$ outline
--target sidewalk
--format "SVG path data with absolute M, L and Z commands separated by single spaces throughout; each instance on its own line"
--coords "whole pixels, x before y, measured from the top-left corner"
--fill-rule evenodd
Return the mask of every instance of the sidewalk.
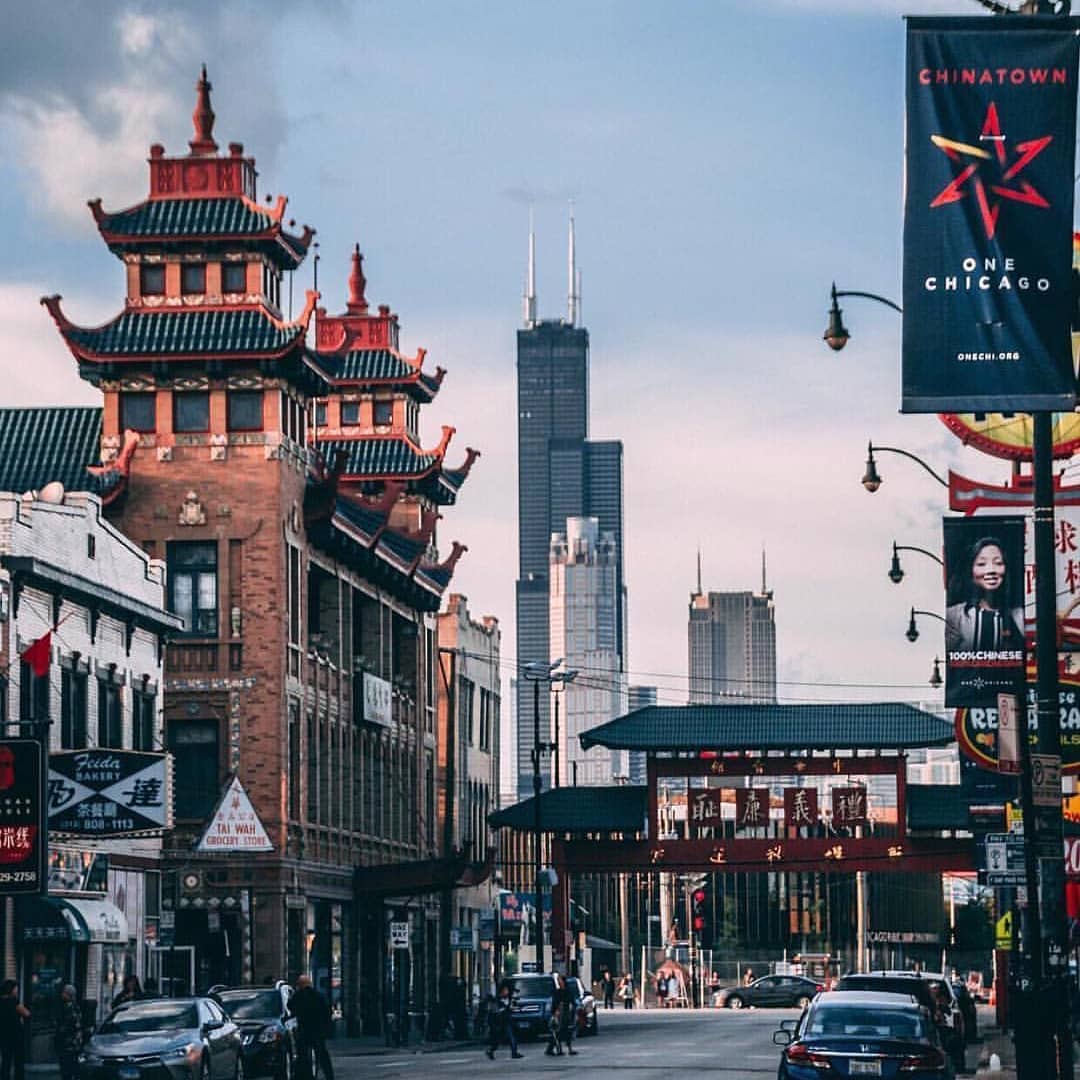
M 1015 1080 L 1016 1075 L 1015 1060 L 1015 1049 L 1011 1034 L 996 1028 L 986 1028 L 982 1033 L 982 1041 L 978 1049 L 978 1059 L 976 1076 L 992 1078 L 996 1080 Z M 1000 1058 L 1001 1066 L 999 1070 L 990 1071 L 989 1063 L 992 1053 Z

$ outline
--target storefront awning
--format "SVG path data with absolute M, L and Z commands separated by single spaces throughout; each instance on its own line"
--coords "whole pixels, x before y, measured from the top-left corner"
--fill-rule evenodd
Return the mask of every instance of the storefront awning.
M 48 896 L 44 897 L 22 897 L 18 899 L 17 909 L 22 938 L 26 941 L 69 941 L 75 943 L 103 942 L 112 943 L 126 943 L 128 939 L 128 925 L 124 913 L 110 901 L 98 898 Z

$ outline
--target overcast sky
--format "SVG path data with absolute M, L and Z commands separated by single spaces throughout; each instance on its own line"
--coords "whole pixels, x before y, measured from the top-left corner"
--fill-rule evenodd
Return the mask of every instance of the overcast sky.
M 844 305 L 853 340 L 841 355 L 822 345 L 830 283 L 900 297 L 903 13 L 978 13 L 974 0 L 731 0 L 660 4 L 620 0 L 339 3 L 54 3 L 17 5 L 5 14 L 6 60 L 0 67 L 0 204 L 9 255 L 0 269 L 0 328 L 6 404 L 95 403 L 36 299 L 58 291 L 76 322 L 110 319 L 122 305 L 123 269 L 98 240 L 85 200 L 99 196 L 114 210 L 144 197 L 148 144 L 186 150 L 198 63 L 208 63 L 220 145 L 238 139 L 258 159 L 260 195 L 287 193 L 290 215 L 319 229 L 323 302 L 341 309 L 352 243 L 363 246 L 369 299 L 400 312 L 406 352 L 423 345 L 449 375 L 425 418 L 426 442 L 436 443 L 440 423 L 456 425 L 452 465 L 473 445 L 483 454 L 439 535 L 469 544 L 454 581 L 474 613 L 495 613 L 504 625 L 503 656 L 513 664 L 516 554 L 514 330 L 519 327 L 529 204 L 535 206 L 541 316 L 564 313 L 567 200 L 575 202 L 585 321 L 592 335 L 592 436 L 625 441 L 631 681 L 659 683 L 662 701 L 685 701 L 687 602 L 700 543 L 707 589 L 757 588 L 763 544 L 775 595 L 782 699 L 941 699 L 926 684 L 942 632 L 928 619 L 915 646 L 903 638 L 910 606 L 941 611 L 940 575 L 929 561 L 911 555 L 901 587 L 886 580 L 891 541 L 938 549 L 945 493 L 911 463 L 882 456 L 883 488 L 871 498 L 858 485 L 869 437 L 988 481 L 1005 479 L 1008 465 L 964 450 L 935 417 L 898 416 L 900 319 L 883 307 L 856 301 Z M 311 264 L 298 273 L 297 296 L 310 284 Z

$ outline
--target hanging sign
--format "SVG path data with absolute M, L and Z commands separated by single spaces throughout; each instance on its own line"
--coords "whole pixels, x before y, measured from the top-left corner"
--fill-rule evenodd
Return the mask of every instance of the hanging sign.
M 46 841 L 41 793 L 42 773 L 42 743 L 36 740 L 26 739 L 0 739 L 0 896 L 44 892 L 46 887 L 45 859 Z
M 410 943 L 409 923 L 406 921 L 393 921 L 389 923 L 389 945 L 392 950 L 408 950 Z
M 908 412 L 1071 411 L 1077 401 L 1069 335 L 1072 310 L 1072 232 L 1078 41 L 1067 29 L 1034 27 L 1031 21 L 974 18 L 914 18 L 907 20 L 906 129 L 906 188 L 904 233 L 902 410 Z
M 273 851 L 273 846 L 238 777 L 233 776 L 226 789 L 197 846 L 197 850 L 202 852 L 233 851 Z
M 995 705 L 999 694 L 1019 694 L 1023 692 L 1025 673 L 1023 590 L 1024 574 L 1024 519 L 1019 516 L 988 516 L 968 518 L 944 518 L 944 545 L 947 588 L 945 622 L 946 675 L 945 700 L 946 706 Z
M 998 694 L 998 772 L 1016 774 L 1021 773 L 1020 742 L 1020 728 L 1022 721 L 1019 715 L 1017 698 L 1010 694 Z
M 90 749 L 49 754 L 48 804 L 49 827 L 52 831 L 84 836 L 105 837 L 160 834 L 172 825 L 169 754 L 108 749 Z

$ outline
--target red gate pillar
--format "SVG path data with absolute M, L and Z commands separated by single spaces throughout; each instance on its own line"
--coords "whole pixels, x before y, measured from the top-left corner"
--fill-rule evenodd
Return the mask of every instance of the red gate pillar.
M 557 875 L 557 882 L 552 891 L 551 936 L 553 970 L 560 970 L 568 974 L 568 950 L 570 921 L 569 916 L 570 881 L 566 866 L 564 845 L 561 840 L 552 840 L 552 865 Z

